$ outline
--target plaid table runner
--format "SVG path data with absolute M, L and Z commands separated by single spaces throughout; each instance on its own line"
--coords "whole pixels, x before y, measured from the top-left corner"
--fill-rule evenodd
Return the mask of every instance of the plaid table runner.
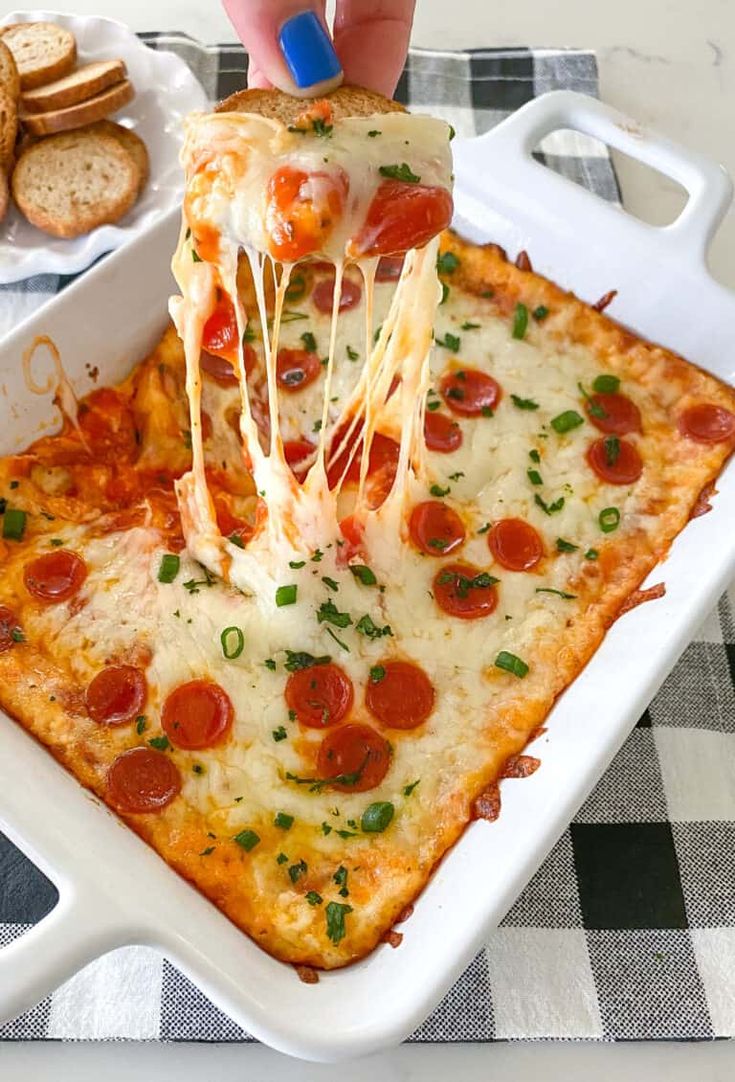
M 460 980 L 411 1040 L 429 1042 L 484 1041 L 502 1039 L 703 1039 L 735 1035 L 735 594 L 724 596 L 638 724 L 611 767 L 544 864 Z M 225 1041 L 251 1040 L 168 962 L 146 947 L 118 950 L 94 963 L 33 1010 L 0 1028 L 2 1039 L 131 1039 Z M 462 52 L 412 51 L 397 96 L 415 109 L 443 116 L 463 135 L 481 133 L 536 94 L 559 87 L 597 93 L 597 67 L 590 52 L 516 49 Z M 0 946 L 21 934 L 50 910 L 56 898 L 54 888 L 0 834 Z M 150 47 L 172 49 L 189 63 L 213 99 L 242 87 L 247 60 L 239 46 L 205 47 L 181 34 L 143 35 Z M 546 163 L 611 200 L 620 199 L 615 176 L 605 149 L 583 137 L 562 133 L 547 139 L 541 149 Z M 0 291 L 0 332 L 67 283 L 63 277 L 47 274 Z

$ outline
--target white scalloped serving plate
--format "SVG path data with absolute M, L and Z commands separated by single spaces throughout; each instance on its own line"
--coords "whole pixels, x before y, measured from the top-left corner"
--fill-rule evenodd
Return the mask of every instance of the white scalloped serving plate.
M 183 60 L 169 52 L 153 50 L 145 45 L 123 24 L 106 18 L 85 17 L 38 10 L 13 12 L 0 18 L 0 25 L 43 20 L 54 22 L 71 30 L 76 38 L 80 63 L 100 59 L 123 58 L 137 94 L 132 102 L 112 118 L 135 131 L 147 144 L 152 172 L 142 195 L 131 210 L 116 225 L 104 225 L 79 238 L 63 239 L 49 236 L 27 222 L 13 205 L 0 226 L 0 284 L 6 284 L 42 273 L 75 273 L 84 269 L 103 253 L 117 248 L 150 228 L 169 210 L 180 203 L 183 185 L 178 156 L 182 138 L 182 121 L 188 112 L 207 107 L 206 93 Z

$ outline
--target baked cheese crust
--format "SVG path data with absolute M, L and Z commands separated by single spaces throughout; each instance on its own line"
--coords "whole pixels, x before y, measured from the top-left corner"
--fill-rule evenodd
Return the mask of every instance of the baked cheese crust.
M 144 840 L 268 952 L 287 962 L 334 969 L 363 957 L 386 937 L 475 814 L 475 808 L 544 721 L 556 698 L 584 667 L 623 606 L 686 525 L 701 491 L 713 483 L 734 446 L 735 392 L 679 356 L 642 340 L 541 276 L 511 264 L 497 246 L 475 247 L 447 234 L 439 263 L 446 298 L 437 311 L 426 417 L 443 416 L 445 449 L 426 452 L 428 476 L 408 489 L 409 503 L 440 502 L 459 518 L 464 539 L 432 537 L 422 551 L 407 516 L 398 566 L 381 562 L 379 537 L 310 554 L 282 585 L 297 588 L 296 602 L 269 609 L 205 571 L 185 553 L 172 482 L 191 466 L 183 354 L 173 328 L 119 388 L 95 390 L 55 436 L 43 437 L 22 454 L 0 460 L 4 529 L 0 549 L 0 706 L 38 738 L 85 786 L 112 805 Z M 202 398 L 206 471 L 222 532 L 236 533 L 258 513 L 258 495 L 240 460 L 237 388 L 204 375 Z M 186 749 L 162 728 L 163 706 L 176 689 L 196 679 L 216 683 L 232 704 L 233 716 L 224 736 L 209 747 Z M 112 764 L 134 747 L 164 755 L 178 781 L 161 810 L 138 814 L 122 811 L 109 782 Z M 354 700 L 337 724 L 304 725 L 284 696 L 296 673 L 318 674 L 329 658 L 348 677 Z M 349 724 L 368 725 L 384 743 L 387 769 L 375 786 L 362 788 L 365 772 L 319 773 L 321 743 Z M 428 716 L 385 726 L 368 700 L 399 660 L 421 669 L 433 690 Z M 144 673 L 146 689 L 135 715 L 119 725 L 94 720 L 89 687 L 100 671 L 123 664 Z M 304 265 L 297 318 L 283 325 L 281 346 L 297 348 L 310 333 L 322 350 L 331 317 L 311 303 L 324 270 Z M 40 557 L 65 552 L 81 557 L 86 575 L 68 598 L 41 598 L 30 565 Z M 335 396 L 349 396 L 357 378 L 363 317 L 359 304 L 340 319 Z M 518 519 L 533 529 L 542 549 L 523 571 L 503 566 L 496 525 Z M 295 393 L 282 420 L 284 440 L 313 439 L 318 387 Z M 621 394 L 635 407 L 622 434 L 605 434 L 593 385 L 602 377 L 603 394 Z M 621 468 L 632 445 L 643 470 L 631 483 L 605 483 L 589 464 L 590 446 L 602 439 L 602 470 Z M 492 376 L 502 390 L 494 405 L 467 414 L 470 371 Z M 452 615 L 436 601 L 442 586 L 461 603 L 493 594 L 494 607 L 473 620 Z M 683 419 L 704 403 L 710 408 L 707 443 L 693 437 Z M 400 415 L 387 410 L 380 423 L 384 443 L 400 438 Z M 387 312 L 392 285 L 376 284 L 376 324 Z M 458 562 L 487 577 L 476 584 L 445 571 Z M 384 486 L 390 454 L 373 471 Z M 712 407 L 719 407 L 719 437 L 713 440 Z

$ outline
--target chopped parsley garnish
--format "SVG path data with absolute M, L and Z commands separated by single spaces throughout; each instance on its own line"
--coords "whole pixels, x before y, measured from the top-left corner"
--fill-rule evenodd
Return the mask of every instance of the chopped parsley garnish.
M 378 833 L 383 832 L 388 826 L 392 820 L 394 815 L 394 806 L 391 802 L 383 801 L 371 803 L 365 810 L 361 819 L 361 828 L 363 832 Z
M 162 736 L 149 739 L 148 744 L 156 750 L 164 751 L 170 748 L 170 743 L 167 736 Z
M 619 457 L 621 447 L 619 438 L 615 436 L 609 436 L 604 439 L 603 443 L 606 462 L 608 466 L 614 466 Z
M 613 532 L 618 528 L 621 518 L 619 509 L 615 507 L 604 508 L 599 514 L 598 521 L 602 532 L 607 533 Z
M 589 548 L 584 554 L 585 559 L 593 561 L 598 559 L 599 555 L 598 551 L 593 548 Z
M 549 308 L 543 305 L 540 305 L 533 310 L 532 314 L 534 319 L 539 322 L 543 321 L 547 317 L 549 313 Z
M 415 174 L 407 163 L 404 162 L 400 164 L 384 165 L 379 167 L 379 172 L 381 176 L 388 178 L 397 180 L 408 183 L 419 183 L 421 179 L 419 175 Z
M 460 329 L 464 331 L 468 331 L 481 328 L 481 324 L 468 321 L 466 321 L 462 324 Z
M 301 876 L 307 873 L 308 869 L 306 862 L 302 859 L 297 863 L 288 867 L 288 874 L 291 882 L 295 884 Z
M 276 671 L 276 664 L 275 659 L 269 658 L 264 661 L 265 667 L 272 671 Z
M 349 565 L 349 568 L 354 577 L 359 580 L 362 585 L 369 586 L 373 586 L 377 584 L 377 580 L 373 571 L 367 565 Z
M 307 314 L 299 311 L 284 309 L 281 319 L 281 322 L 285 324 L 288 323 L 303 320 L 308 318 Z
M 441 404 L 439 400 L 434 400 L 427 402 L 427 409 L 432 412 L 437 410 L 440 408 Z
M 547 504 L 537 492 L 534 496 L 535 503 L 543 510 L 545 514 L 550 515 L 561 511 L 565 503 L 565 499 L 563 496 L 554 501 L 550 504 Z
M 487 522 L 481 527 L 477 529 L 477 534 L 480 535 L 487 533 L 490 529 L 491 523 Z
M 283 667 L 289 672 L 294 672 L 315 666 L 327 664 L 331 662 L 331 657 L 327 655 L 317 657 L 305 651 L 295 651 L 286 650 L 287 659 Z
M 245 549 L 245 543 L 242 537 L 234 532 L 228 536 L 228 540 L 237 547 L 241 549 Z
M 328 576 L 323 576 L 321 580 L 328 588 L 335 592 L 337 592 L 339 588 L 339 584 L 335 580 Z
M 529 667 L 522 659 L 507 651 L 501 651 L 497 656 L 494 663 L 496 667 L 511 673 L 519 678 L 523 678 L 529 672 Z
M 250 829 L 245 829 L 234 836 L 233 840 L 246 851 L 249 852 L 257 846 L 260 842 L 260 836 L 254 831 Z
M 373 684 L 377 684 L 383 680 L 386 674 L 385 668 L 380 665 L 370 667 L 369 674 L 370 682 Z
M 603 419 L 607 418 L 608 414 L 599 402 L 594 401 L 585 389 L 580 381 L 577 385 L 580 392 L 587 404 L 588 411 L 591 416 L 599 419 Z
M 136 719 L 136 731 L 137 735 L 142 735 L 146 728 L 147 720 L 145 715 L 139 715 Z
M 193 262 L 198 263 L 204 262 L 193 247 L 192 247 L 191 251 L 192 257 Z
M 349 891 L 347 886 L 348 870 L 341 864 L 333 876 L 333 881 L 340 889 L 338 893 L 343 897 L 349 896 Z
M 595 392 L 601 394 L 611 394 L 616 393 L 619 389 L 620 383 L 620 379 L 614 375 L 606 374 L 600 374 L 594 380 L 592 386 Z
M 304 332 L 301 336 L 301 340 L 303 343 L 306 350 L 313 353 L 317 352 L 317 345 L 315 337 L 312 332 Z
M 483 406 L 481 409 L 481 414 L 483 417 L 490 418 L 494 416 L 493 410 L 488 406 Z
M 573 552 L 578 550 L 579 546 L 572 543 L 559 536 L 556 541 L 556 547 L 557 551 L 565 553 Z
M 317 613 L 317 620 L 320 624 L 326 622 L 342 629 L 351 625 L 353 621 L 349 613 L 339 611 L 331 599 L 322 603 Z
M 64 544 L 63 539 L 59 538 L 52 538 L 49 542 L 51 546 L 56 547 L 62 546 Z
M 329 835 L 332 831 L 332 826 L 326 822 L 324 820 L 321 824 L 321 828 L 322 832 L 325 836 Z
M 322 427 L 322 422 L 320 418 L 313 423 L 312 430 L 313 433 L 318 433 Z
M 460 264 L 459 258 L 452 252 L 439 253 L 437 260 L 437 271 L 441 274 L 452 274 Z
M 377 639 L 386 636 L 392 636 L 392 629 L 388 624 L 381 627 L 375 624 L 369 614 L 364 614 L 354 627 L 360 633 L 370 639 Z
M 525 304 L 518 302 L 515 307 L 512 331 L 512 338 L 519 340 L 524 339 L 528 326 L 528 310 Z
M 26 525 L 26 512 L 16 508 L 6 507 L 3 519 L 3 528 L 2 535 L 4 539 L 11 540 L 20 541 L 23 537 Z
M 532 461 L 536 463 L 540 463 L 540 452 L 536 449 L 532 449 L 529 453 L 529 457 Z
M 444 339 L 435 338 L 436 345 L 456 353 L 460 350 L 461 341 L 460 337 L 447 332 L 444 337 Z
M 240 627 L 234 626 L 229 626 L 223 630 L 220 637 L 222 652 L 225 659 L 229 660 L 233 660 L 239 657 L 242 653 L 244 648 L 245 640 L 244 634 Z
M 453 140 L 456 134 L 456 132 L 454 128 L 451 124 L 448 124 L 449 134 L 449 141 Z
M 359 357 L 359 353 L 347 344 L 346 349 L 347 356 L 350 361 L 356 361 Z
M 377 343 L 381 333 L 382 329 L 382 323 L 376 329 L 373 335 L 373 344 Z
M 463 599 L 467 597 L 471 589 L 483 589 L 490 588 L 499 583 L 498 579 L 486 572 L 481 572 L 471 578 L 455 572 L 444 571 L 438 576 L 437 583 L 441 585 L 453 584 L 457 597 Z
M 567 410 L 551 419 L 550 423 L 553 429 L 559 434 L 564 434 L 576 428 L 584 423 L 583 419 L 577 411 L 573 410 Z
M 19 643 L 26 642 L 25 637 L 23 632 L 20 627 L 16 627 L 11 630 L 11 638 L 13 642 Z
M 527 468 L 527 475 L 532 484 L 538 486 L 543 484 L 542 478 L 539 472 L 534 468 Z
M 312 125 L 313 132 L 318 136 L 323 137 L 327 137 L 331 136 L 333 129 L 333 125 L 329 124 L 321 117 L 313 118 Z
M 292 569 L 302 569 L 305 565 L 305 561 L 289 561 L 289 567 Z
M 275 595 L 276 607 L 282 607 L 294 604 L 297 599 L 298 587 L 294 584 L 278 586 Z
M 327 627 L 326 630 L 327 632 L 340 647 L 347 652 L 351 652 L 349 646 L 342 640 L 338 637 L 331 627 Z
M 274 818 L 274 825 L 280 829 L 286 830 L 290 829 L 294 821 L 294 816 L 279 811 Z
M 199 856 L 203 857 L 206 856 L 211 855 L 215 848 L 214 846 L 209 846 L 199 853 Z
M 322 896 L 317 892 L 312 890 L 306 893 L 305 899 L 309 905 L 314 907 L 322 904 L 323 900 Z
M 354 786 L 361 778 L 369 759 L 369 754 L 367 754 L 356 771 L 340 774 L 327 778 L 301 777 L 290 772 L 286 772 L 286 779 L 298 785 L 309 785 L 309 792 L 320 793 L 326 785 L 336 784 L 347 786 Z
M 449 487 L 443 488 L 436 483 L 432 484 L 429 490 L 430 494 L 438 498 L 441 498 L 449 494 L 451 490 Z
M 349 904 L 334 902 L 329 902 L 325 909 L 327 932 L 328 937 L 336 946 L 346 936 L 345 924 L 345 916 L 354 911 Z
M 546 593 L 555 595 L 563 599 L 568 600 L 576 599 L 576 595 L 551 588 L 536 588 L 535 593 Z
M 284 726 L 280 725 L 277 729 L 272 730 L 272 737 L 275 742 L 279 742 L 283 740 L 287 739 L 287 732 Z
M 511 399 L 513 403 L 518 409 L 532 411 L 539 408 L 539 404 L 531 399 L 522 398 L 515 394 L 511 394 Z
M 373 138 L 382 135 L 382 131 L 377 129 L 373 129 L 367 132 L 368 137 Z
M 460 480 L 465 475 L 463 471 L 458 471 L 453 474 L 449 475 L 449 480 L 456 482 Z
M 183 583 L 184 588 L 192 595 L 200 592 L 200 587 L 204 586 L 211 587 L 214 583 L 215 579 L 206 568 L 202 567 L 205 578 L 198 580 L 192 579 L 188 580 Z
M 248 325 L 245 329 L 243 333 L 242 339 L 242 343 L 245 344 L 255 341 L 255 333 L 253 328 Z
M 449 543 L 447 540 L 439 538 L 431 538 L 428 542 L 429 546 L 440 551 L 446 549 Z
M 319 548 L 311 555 L 311 562 L 321 562 L 323 557 L 323 553 Z
M 405 797 L 409 797 L 420 783 L 420 779 L 417 780 L 404 786 L 403 789 L 403 794 Z
M 200 775 L 204 774 L 205 770 L 204 766 L 199 763 L 194 763 L 192 766 L 192 770 L 195 774 Z

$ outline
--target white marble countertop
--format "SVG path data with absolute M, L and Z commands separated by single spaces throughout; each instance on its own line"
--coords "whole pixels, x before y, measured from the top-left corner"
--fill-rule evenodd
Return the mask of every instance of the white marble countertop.
M 521 44 L 590 47 L 598 52 L 603 99 L 665 134 L 722 162 L 735 177 L 735 0 L 616 0 L 611 4 L 581 0 L 564 0 L 543 4 L 535 0 L 463 0 L 448 12 L 447 0 L 418 0 L 413 42 L 418 46 L 451 48 Z M 543 1077 L 546 1082 L 587 1082 L 593 1076 L 601 1082 L 665 1079 L 669 1082 L 724 1082 L 735 1077 L 735 1043 L 703 1044 L 543 1044 L 408 1046 L 346 1066 L 330 1067 L 299 1064 L 262 1047 L 194 1045 L 0 1045 L 0 1077 L 6 1082 L 121 1080 L 136 1077 L 151 1082 L 232 1082 L 236 1079 L 312 1082 L 362 1082 L 381 1077 L 392 1082 L 431 1082 L 453 1076 L 462 1082 L 529 1082 Z M 233 32 L 217 0 L 54 0 L 56 10 L 116 17 L 137 30 L 177 29 L 210 43 L 233 40 Z M 626 205 L 636 215 L 659 224 L 674 219 L 684 200 L 675 183 L 638 165 L 617 158 Z M 735 211 L 731 210 L 712 247 L 711 268 L 717 279 L 735 289 Z

